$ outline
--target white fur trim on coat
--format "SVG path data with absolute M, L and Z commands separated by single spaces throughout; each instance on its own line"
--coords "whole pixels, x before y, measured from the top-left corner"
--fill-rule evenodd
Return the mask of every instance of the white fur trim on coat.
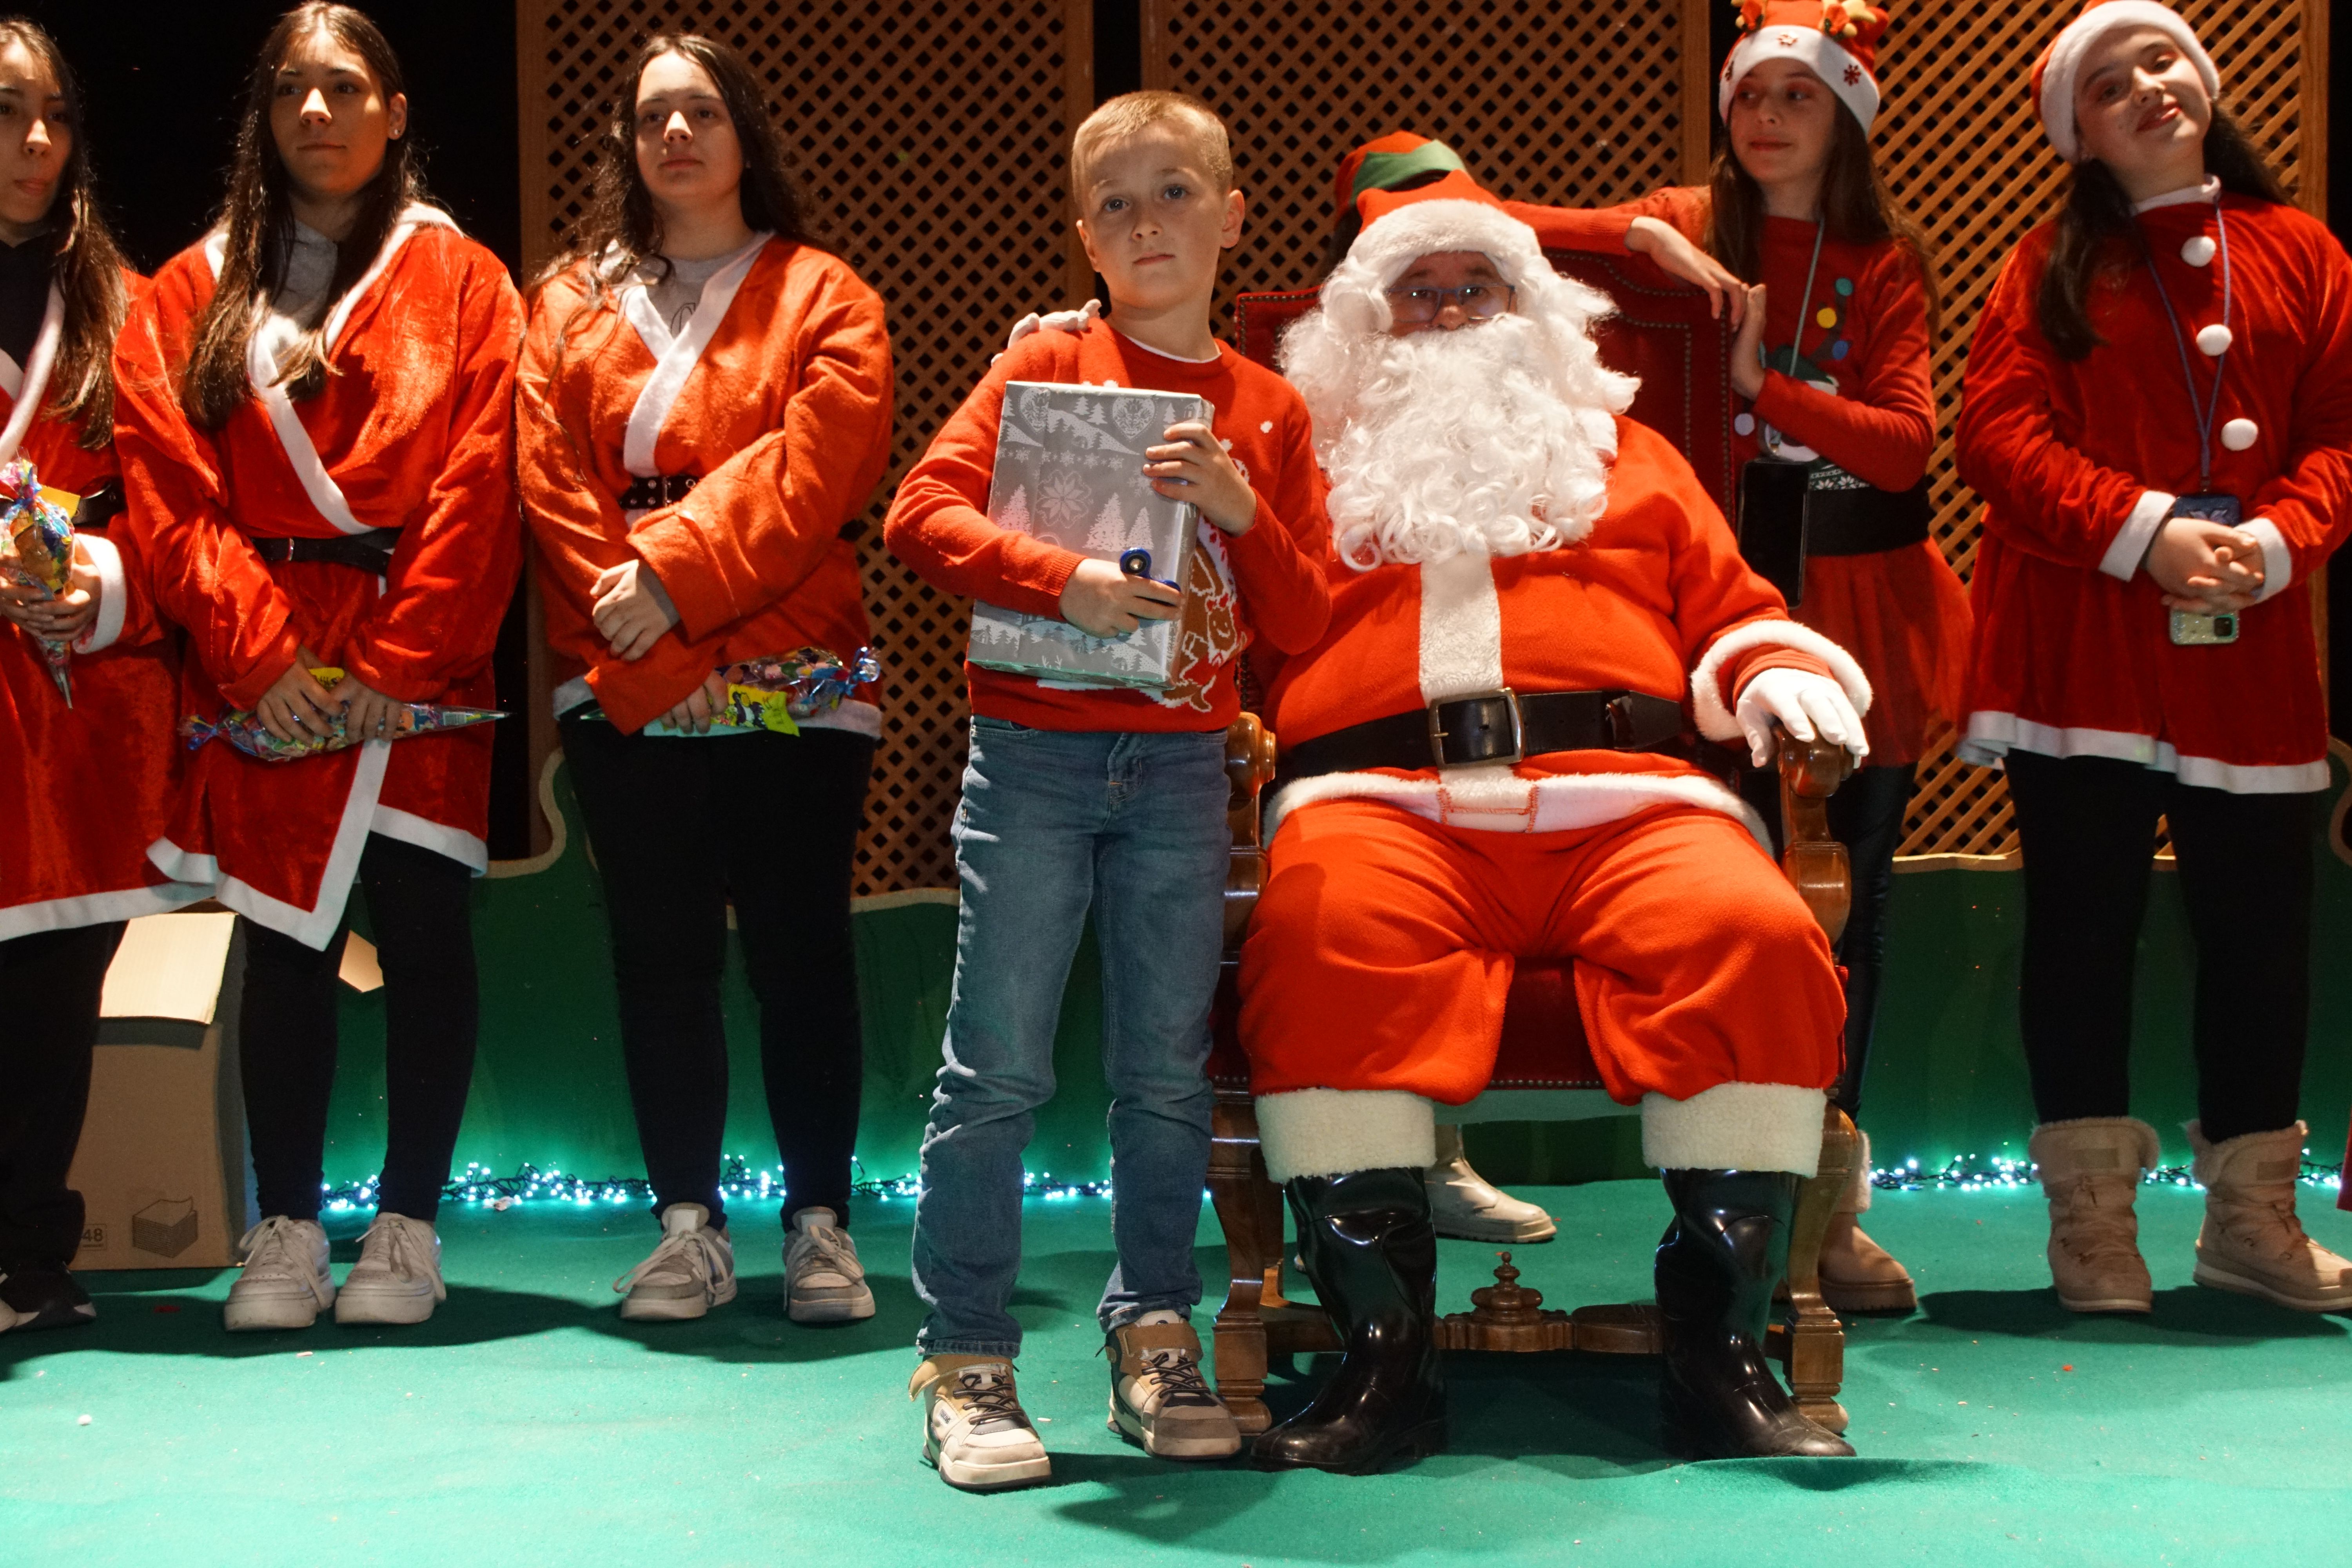
M 1760 647 L 1784 647 L 1812 655 L 1826 662 L 1858 714 L 1866 714 L 1873 700 L 1872 689 L 1859 664 L 1843 649 L 1817 632 L 1790 619 L 1765 618 L 1738 626 L 1714 641 L 1690 678 L 1694 710 L 1701 734 L 1716 742 L 1735 742 L 1741 738 L 1740 726 L 1720 695 L 1723 667 L 1735 656 Z
M 2080 68 L 2093 46 L 2105 36 L 2121 28 L 2141 26 L 2153 26 L 2168 34 L 2194 65 L 2210 96 L 2220 96 L 2218 69 L 2189 24 L 2179 13 L 2153 0 L 2107 0 L 2085 8 L 2054 39 L 2037 87 L 2036 108 L 2043 130 L 2061 158 L 2072 165 L 2084 161 L 2077 130 L 2074 99 Z
M 1969 715 L 1966 733 L 1958 749 L 1962 761 L 1978 765 L 1993 766 L 2012 748 L 2051 757 L 2099 756 L 2136 763 L 2155 772 L 2175 774 L 2183 784 L 2242 795 L 2311 793 L 2329 788 L 2329 765 L 2325 756 L 2305 764 L 2237 764 L 2213 758 L 2180 755 L 2171 743 L 2148 735 L 2082 727 L 2061 728 L 2042 724 L 2010 712 L 1981 710 Z
M 128 589 L 119 548 L 102 535 L 89 532 L 76 535 L 100 581 L 98 614 L 73 643 L 74 652 L 87 654 L 100 651 L 113 645 L 119 639 L 126 622 Z
M 1809 1178 L 1818 1173 L 1826 1092 L 1786 1085 L 1732 1082 L 1721 1084 L 1680 1101 L 1652 1092 L 1642 1100 L 1643 1159 L 1657 1169 L 1784 1171 Z
M 1528 834 L 1569 831 L 1603 825 L 1659 805 L 1681 805 L 1717 812 L 1738 820 L 1769 855 L 1769 838 L 1761 818 L 1734 792 L 1709 774 L 1618 773 L 1526 778 L 1499 763 L 1460 769 L 1439 778 L 1368 772 L 1337 773 L 1299 780 L 1282 788 L 1267 807 L 1263 838 L 1270 844 L 1291 812 L 1320 802 L 1348 798 L 1373 799 L 1450 827 Z
M 1434 1121 L 1430 1100 L 1402 1090 L 1343 1090 L 1318 1088 L 1257 1097 L 1255 1103 L 1261 1147 L 1270 1178 L 1281 1184 L 1298 1176 L 1329 1176 L 1360 1170 L 1426 1167 L 1435 1163 Z

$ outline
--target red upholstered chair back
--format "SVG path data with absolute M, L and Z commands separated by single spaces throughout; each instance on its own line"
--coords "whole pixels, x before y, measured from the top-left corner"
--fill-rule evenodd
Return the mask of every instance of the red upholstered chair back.
M 1602 362 L 1642 381 L 1629 416 L 1664 435 L 1686 457 L 1713 500 L 1729 514 L 1736 469 L 1731 449 L 1732 397 L 1728 372 L 1731 331 L 1713 315 L 1706 293 L 1672 279 L 1643 257 L 1550 250 L 1546 256 L 1559 272 L 1598 288 L 1615 302 L 1616 313 L 1595 327 Z M 1317 290 L 1244 294 L 1235 300 L 1236 348 L 1257 363 L 1275 367 L 1281 331 L 1316 305 Z

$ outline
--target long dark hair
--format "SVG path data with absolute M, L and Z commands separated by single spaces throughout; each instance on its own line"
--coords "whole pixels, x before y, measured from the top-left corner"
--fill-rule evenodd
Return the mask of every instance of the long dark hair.
M 1878 173 L 1866 132 L 1854 116 L 1841 106 L 1834 112 L 1834 129 L 1820 191 L 1822 215 L 1829 238 L 1864 247 L 1892 241 L 1909 254 L 1918 269 L 1926 293 L 1930 333 L 1936 330 L 1940 302 L 1927 246 L 1921 231 L 1894 201 Z M 1718 132 L 1718 146 L 1710 174 L 1710 217 L 1704 247 L 1728 269 L 1751 284 L 1761 279 L 1761 239 L 1768 214 L 1762 188 L 1740 163 L 1731 149 L 1727 130 Z
M 269 116 L 278 72 L 297 43 L 320 31 L 363 59 L 387 100 L 405 90 L 400 63 L 380 28 L 362 11 L 328 0 L 309 0 L 283 16 L 264 42 L 248 80 L 221 222 L 226 246 L 215 291 L 200 321 L 182 391 L 183 406 L 193 422 L 205 429 L 218 429 L 249 396 L 247 349 L 265 298 L 283 287 L 294 244 L 290 179 L 275 143 Z M 331 373 L 322 323 L 373 264 L 406 207 L 425 197 L 411 137 L 404 135 L 388 142 L 382 166 L 361 193 L 357 220 L 338 245 L 338 258 L 320 311 L 320 322 L 297 342 L 286 360 L 280 384 L 295 400 L 318 395 Z
M 58 46 L 42 27 L 23 16 L 0 16 L 0 47 L 17 42 L 45 66 L 63 96 L 69 148 L 51 208 L 52 279 L 64 303 L 61 336 L 50 376 L 51 413 L 61 419 L 80 422 L 79 444 L 86 449 L 101 449 L 111 441 L 114 392 L 111 353 L 128 308 L 121 255 L 94 200 L 83 104 L 76 80 Z
M 2133 201 L 2105 163 L 2088 158 L 2072 170 L 2038 289 L 2037 316 L 2042 333 L 2063 360 L 2080 361 L 2102 342 L 2089 318 L 2089 294 L 2099 273 L 2130 266 L 2137 258 L 2137 216 Z M 2203 166 L 2228 191 L 2284 205 L 2287 199 L 2278 181 L 2238 121 L 2217 100 L 2203 146 Z
M 595 179 L 587 206 L 570 229 L 565 250 L 534 279 L 534 289 L 584 258 L 590 262 L 589 304 L 602 302 L 608 285 L 628 276 L 649 259 L 657 259 L 667 277 L 661 219 L 636 161 L 635 121 L 638 87 L 645 70 L 657 58 L 675 54 L 703 68 L 717 87 L 746 160 L 738 196 L 746 226 L 799 244 L 815 240 L 804 200 L 786 164 L 782 140 L 763 102 L 759 79 L 742 54 L 723 42 L 692 33 L 664 33 L 648 39 L 615 88 L 611 118 L 599 147 Z

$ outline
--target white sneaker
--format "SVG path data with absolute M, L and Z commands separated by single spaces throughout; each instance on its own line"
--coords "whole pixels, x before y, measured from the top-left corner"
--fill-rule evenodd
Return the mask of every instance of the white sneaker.
M 923 1399 L 926 1435 L 924 1457 L 949 1484 L 970 1490 L 989 1490 L 1030 1484 L 1050 1478 L 1050 1460 L 1034 1428 L 1019 1404 L 1012 1363 L 1006 1360 L 957 1355 L 927 1357 L 909 1382 L 909 1396 Z
M 334 1303 L 338 1324 L 415 1324 L 425 1321 L 446 1294 L 439 1266 L 440 1243 L 432 1224 L 381 1210 L 362 1239 L 362 1256 L 346 1278 Z
M 812 1207 L 794 1214 L 791 1237 L 783 1250 L 787 1317 L 796 1323 L 821 1323 L 865 1320 L 875 1315 L 875 1304 L 853 1241 L 837 1225 L 834 1212 L 825 1207 Z
M 1555 1222 L 1540 1206 L 1515 1198 L 1490 1184 L 1469 1165 L 1459 1127 L 1440 1125 L 1437 1131 L 1437 1161 L 1423 1173 L 1433 1226 L 1439 1236 L 1483 1241 L 1528 1244 L 1549 1239 L 1556 1235 Z
M 231 1288 L 224 1310 L 224 1326 L 231 1331 L 304 1329 L 312 1325 L 319 1313 L 333 1304 L 336 1291 L 329 1273 L 330 1246 L 320 1224 L 275 1215 L 260 1222 L 241 1237 L 242 1272 Z
M 664 1239 L 646 1259 L 614 1284 L 614 1292 L 626 1292 L 619 1312 L 625 1321 L 678 1321 L 700 1318 L 711 1308 L 731 1302 L 737 1292 L 731 1242 L 726 1229 L 706 1230 L 709 1211 L 699 1204 L 673 1204 L 662 1212 Z

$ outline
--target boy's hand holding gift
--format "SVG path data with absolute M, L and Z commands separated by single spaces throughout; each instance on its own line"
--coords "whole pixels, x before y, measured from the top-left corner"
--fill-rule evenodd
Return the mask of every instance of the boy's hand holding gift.
M 1255 520 L 1258 500 L 1231 457 L 1212 432 L 1209 423 L 1194 420 L 1171 425 L 1165 430 L 1165 443 L 1147 448 L 1144 473 L 1151 479 L 1155 491 L 1170 499 L 1192 502 L 1204 518 L 1230 537 L 1245 534 Z
M 1145 577 L 1128 575 L 1115 562 L 1088 558 L 1079 563 L 1066 584 L 1058 602 L 1063 619 L 1094 637 L 1115 637 L 1132 632 L 1143 620 L 1171 620 L 1181 613 L 1181 595 L 1168 584 Z

